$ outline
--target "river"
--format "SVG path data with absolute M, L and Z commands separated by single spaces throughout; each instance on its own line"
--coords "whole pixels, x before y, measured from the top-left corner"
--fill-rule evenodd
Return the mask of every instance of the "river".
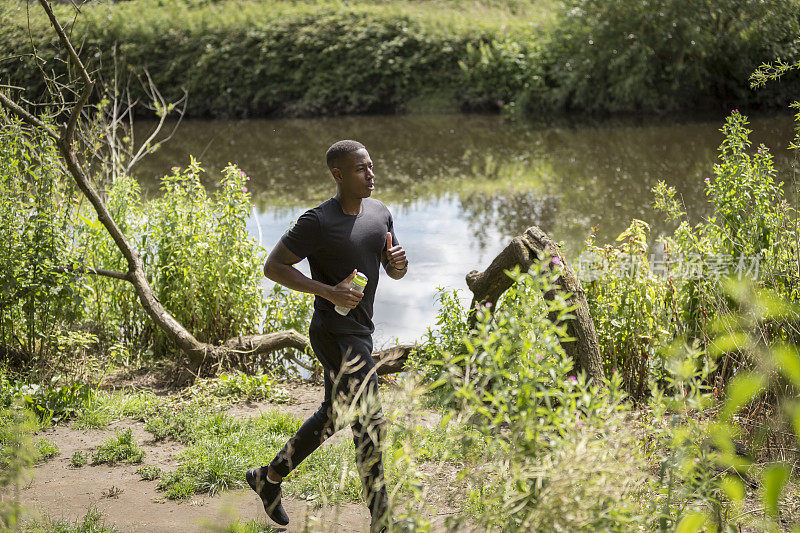
M 376 295 L 374 314 L 376 348 L 419 339 L 429 327 L 435 327 L 437 287 L 456 288 L 467 305 L 471 295 L 464 280 L 467 271 L 484 269 L 511 238 L 536 224 L 562 244 L 567 260 L 576 259 L 590 230 L 595 226 L 598 243 L 612 242 L 634 217 L 650 223 L 653 237 L 673 229 L 652 207 L 651 187 L 660 179 L 676 187 L 694 221 L 708 213 L 703 179 L 711 175 L 717 158 L 724 116 L 676 120 L 632 119 L 595 122 L 556 121 L 544 124 L 508 121 L 494 115 L 449 114 L 234 121 L 183 121 L 172 139 L 135 170 L 146 194 L 158 194 L 158 178 L 173 166 L 187 164 L 192 153 L 207 171 L 206 185 L 213 188 L 221 168 L 233 161 L 251 177 L 249 188 L 255 202 L 247 230 L 269 250 L 301 212 L 335 195 L 335 185 L 325 166 L 324 155 L 329 144 L 346 137 L 366 144 L 375 165 L 376 188 L 372 196 L 384 202 L 393 213 L 396 233 L 410 260 L 409 273 L 400 281 L 383 276 Z M 792 119 L 787 115 L 752 118 L 753 144 L 764 143 L 775 154 L 780 180 L 792 183 L 791 153 L 785 149 L 792 136 Z M 140 122 L 135 130 L 140 141 L 153 123 Z M 298 267 L 308 275 L 306 260 Z M 273 285 L 265 279 L 265 291 Z

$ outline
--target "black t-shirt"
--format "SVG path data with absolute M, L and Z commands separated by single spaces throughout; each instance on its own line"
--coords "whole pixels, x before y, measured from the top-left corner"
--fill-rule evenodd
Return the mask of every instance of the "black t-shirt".
M 375 328 L 372 321 L 374 296 L 378 282 L 382 252 L 386 247 L 386 233 L 391 231 L 393 246 L 399 244 L 394 233 L 392 216 L 387 207 L 377 199 L 363 198 L 361 212 L 357 215 L 348 215 L 343 212 L 339 203 L 335 198 L 331 198 L 318 206 L 303 213 L 296 222 L 284 235 L 281 240 L 286 247 L 297 256 L 307 258 L 313 279 L 329 285 L 336 285 L 349 276 L 354 269 L 366 275 L 368 280 L 363 297 L 357 306 L 344 316 L 337 313 L 332 302 L 317 295 L 314 304 L 314 320 L 320 321 L 328 331 L 335 333 L 360 334 L 372 334 Z

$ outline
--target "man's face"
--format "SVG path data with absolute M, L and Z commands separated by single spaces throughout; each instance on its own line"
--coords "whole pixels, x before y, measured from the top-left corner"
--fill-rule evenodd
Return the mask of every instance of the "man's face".
M 369 197 L 374 189 L 374 182 L 373 163 L 366 149 L 361 149 L 350 153 L 342 157 L 338 167 L 334 169 L 334 176 L 342 191 L 349 196 L 362 198 Z

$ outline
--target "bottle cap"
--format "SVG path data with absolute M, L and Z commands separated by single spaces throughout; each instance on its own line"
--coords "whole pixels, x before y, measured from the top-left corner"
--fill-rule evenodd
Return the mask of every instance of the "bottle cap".
M 361 287 L 365 287 L 368 281 L 367 277 L 362 273 L 361 272 L 357 272 L 355 278 L 354 276 L 353 282 Z

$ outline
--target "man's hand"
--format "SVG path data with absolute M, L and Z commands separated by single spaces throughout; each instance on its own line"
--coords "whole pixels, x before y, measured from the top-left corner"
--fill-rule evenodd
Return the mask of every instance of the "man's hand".
M 336 305 L 352 309 L 356 307 L 363 297 L 364 294 L 351 288 L 351 283 L 355 276 L 358 270 L 354 270 L 349 276 L 335 286 L 331 286 L 327 299 Z
M 392 246 L 392 236 L 391 232 L 387 232 L 386 237 L 386 256 L 389 264 L 396 270 L 404 270 L 407 265 L 407 261 L 404 250 L 401 245 Z

